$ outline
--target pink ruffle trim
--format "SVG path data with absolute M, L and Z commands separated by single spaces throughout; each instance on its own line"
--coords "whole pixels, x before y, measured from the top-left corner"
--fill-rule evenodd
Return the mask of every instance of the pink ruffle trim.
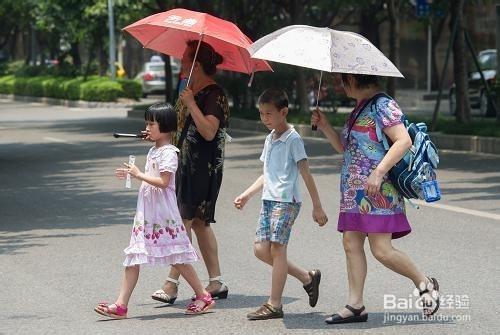
M 199 258 L 195 249 L 190 245 L 180 245 L 160 247 L 150 247 L 139 244 L 135 244 L 126 248 L 124 251 L 126 256 L 122 266 L 145 265 L 164 265 L 166 266 L 176 264 L 183 264 L 196 262 Z

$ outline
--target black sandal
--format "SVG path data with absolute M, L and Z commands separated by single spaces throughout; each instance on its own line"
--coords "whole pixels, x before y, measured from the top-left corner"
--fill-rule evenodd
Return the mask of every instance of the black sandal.
M 423 299 L 422 301 L 424 316 L 427 317 L 431 316 L 437 312 L 440 306 L 439 290 L 439 286 L 438 282 L 435 278 L 431 278 L 427 277 L 427 278 L 430 282 L 432 285 L 432 291 L 436 291 L 436 297 L 433 296 L 431 291 L 427 288 L 419 292 L 420 297 L 421 297 L 425 294 L 430 294 L 432 299 L 431 303 L 429 306 Z M 425 312 L 426 309 L 430 309 L 431 306 L 432 308 L 433 303 L 435 303 L 435 307 L 432 311 L 431 313 L 427 314 Z
M 268 303 L 265 303 L 258 309 L 254 312 L 248 314 L 247 317 L 250 320 L 263 320 L 279 318 L 283 318 L 284 314 L 282 308 L 283 307 L 274 307 Z
M 361 315 L 361 313 L 365 310 L 365 306 L 360 307 L 362 308 L 356 309 L 349 305 L 347 305 L 344 307 L 353 313 L 353 315 L 348 317 L 343 318 L 338 314 L 334 314 L 329 318 L 328 318 L 324 321 L 328 324 L 340 324 L 347 323 L 366 322 L 368 319 L 368 313 Z
M 310 283 L 303 286 L 304 290 L 306 291 L 309 296 L 309 304 L 311 307 L 315 307 L 317 303 L 319 296 L 319 286 L 321 278 L 321 274 L 320 270 L 315 269 L 315 270 L 308 271 L 311 278 L 311 282 Z

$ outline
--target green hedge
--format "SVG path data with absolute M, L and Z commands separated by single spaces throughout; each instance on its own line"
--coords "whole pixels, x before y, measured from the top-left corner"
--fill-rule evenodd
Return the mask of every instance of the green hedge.
M 14 87 L 15 77 L 12 75 L 8 76 L 6 76 L 0 77 L 0 93 L 9 94 L 13 94 L 14 92 Z
M 437 121 L 436 127 L 436 131 L 446 134 L 451 134 L 470 135 L 492 137 L 500 137 L 500 125 L 495 118 L 475 118 L 469 123 L 458 123 L 454 117 L 446 116 L 440 116 Z M 231 117 L 253 120 L 261 120 L 257 109 L 250 109 L 252 110 L 231 108 Z M 310 124 L 310 114 L 305 114 L 295 110 L 291 110 L 287 117 L 287 121 L 294 124 Z M 331 113 L 327 113 L 326 116 L 332 126 L 343 127 L 349 114 Z M 407 116 L 410 122 L 416 123 L 424 121 L 429 127 L 432 121 L 430 115 L 415 115 L 411 114 Z M 137 105 L 133 109 L 145 109 L 146 105 Z
M 139 100 L 142 96 L 142 86 L 140 82 L 136 80 L 131 80 L 119 79 L 116 81 L 120 84 L 124 94 L 124 97 L 133 98 L 131 99 Z
M 44 76 L 30 77 L 17 77 L 13 75 L 0 77 L 0 93 L 7 94 L 13 94 L 26 96 L 45 97 L 73 100 L 99 101 L 103 102 L 110 101 L 115 101 L 121 97 L 138 100 L 142 94 L 142 88 L 140 83 L 134 80 L 120 79 L 116 81 L 112 81 L 108 77 L 90 76 L 86 80 L 82 77 L 71 78 L 65 77 Z

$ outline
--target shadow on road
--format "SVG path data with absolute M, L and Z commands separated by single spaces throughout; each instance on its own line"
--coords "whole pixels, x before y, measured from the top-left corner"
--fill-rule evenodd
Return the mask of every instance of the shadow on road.
M 28 231 L 38 229 L 66 229 L 69 233 L 51 237 L 68 236 L 75 229 L 130 223 L 135 208 L 137 187 L 131 190 L 117 189 L 113 170 L 116 163 L 135 152 L 144 157 L 149 147 L 140 141 L 127 139 L 114 139 L 111 134 L 116 131 L 125 132 L 136 132 L 144 127 L 141 119 L 102 118 L 79 120 L 62 120 L 55 123 L 22 121 L 23 130 L 37 130 L 39 134 L 59 132 L 64 135 L 75 134 L 75 140 L 68 143 L 5 143 L 0 145 L 0 182 L 2 189 L 0 196 L 0 210 L 2 217 L 0 233 L 23 233 L 0 239 L 0 253 L 13 253 L 22 248 L 43 245 L 42 239 L 37 238 Z M 500 193 L 500 176 L 490 174 L 499 171 L 500 157 L 444 152 L 441 156 L 441 170 L 472 173 L 471 178 L 447 182 L 442 188 L 444 195 L 461 195 L 459 200 L 497 200 Z M 231 134 L 235 140 L 226 147 L 226 168 L 248 171 L 260 169 L 259 155 L 251 152 L 259 152 L 263 146 L 265 134 L 255 134 L 233 130 Z M 339 175 L 342 155 L 335 154 L 329 143 L 305 139 L 306 148 L 313 174 Z M 472 184 L 476 187 L 460 187 L 459 183 Z M 477 178 L 482 173 L 491 175 Z M 6 122 L 14 126 L 19 122 Z
M 0 195 L 0 210 L 2 217 L 0 233 L 14 233 L 0 239 L 0 253 L 14 253 L 23 248 L 43 245 L 43 237 L 38 237 L 28 232 L 37 229 L 64 229 L 70 231 L 76 229 L 118 224 L 131 224 L 136 202 L 137 182 L 131 190 L 116 190 L 116 181 L 114 175 L 114 166 L 109 160 L 117 161 L 121 158 L 125 160 L 130 153 L 140 153 L 145 156 L 148 146 L 133 140 L 113 139 L 112 134 L 113 129 L 125 132 L 135 131 L 143 123 L 124 119 L 95 119 L 97 120 L 61 121 L 57 125 L 37 123 L 36 129 L 49 132 L 56 130 L 74 133 L 76 137 L 85 134 L 96 135 L 96 139 L 89 141 L 74 140 L 69 143 L 28 143 L 5 143 L 0 145 L 0 181 L 2 188 Z M 76 236 L 70 232 L 46 237 L 49 238 Z M 29 130 L 29 126 L 22 129 Z

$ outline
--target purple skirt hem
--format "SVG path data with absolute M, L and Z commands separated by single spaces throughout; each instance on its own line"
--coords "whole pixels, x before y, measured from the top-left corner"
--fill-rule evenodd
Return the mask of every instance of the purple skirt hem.
M 381 215 L 376 215 L 353 213 L 340 213 L 339 216 L 337 229 L 339 232 L 350 231 L 355 231 L 367 233 L 392 233 L 392 238 L 395 239 L 400 238 L 407 235 L 411 232 L 411 228 L 405 214 Z

